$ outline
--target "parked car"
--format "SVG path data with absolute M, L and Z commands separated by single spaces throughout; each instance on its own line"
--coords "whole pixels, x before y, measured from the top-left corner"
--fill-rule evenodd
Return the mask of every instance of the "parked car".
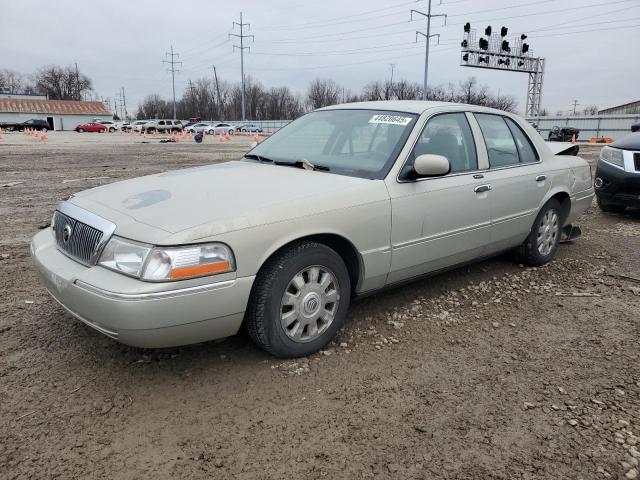
M 598 205 L 602 211 L 622 213 L 626 207 L 640 207 L 640 132 L 636 132 L 602 148 L 597 164 L 594 184 Z
M 189 133 L 194 133 L 205 132 L 212 127 L 212 125 L 206 122 L 201 122 L 194 124 L 187 127 L 184 129 Z
M 143 128 L 143 126 L 149 121 L 147 120 L 137 120 L 133 122 L 132 122 L 128 125 L 123 125 L 123 131 L 130 131 L 141 132 Z
M 233 135 L 238 129 L 238 127 L 227 123 L 213 123 L 205 130 L 207 134 L 217 134 L 215 135 L 224 134 L 228 134 Z
M 235 335 L 243 323 L 257 345 L 276 356 L 290 357 L 308 355 L 324 347 L 344 323 L 351 299 L 498 253 L 515 249 L 521 262 L 538 267 L 554 259 L 560 239 L 575 239 L 580 229 L 572 224 L 590 205 L 594 194 L 589 164 L 577 156 L 555 156 L 535 130 L 520 117 L 501 111 L 472 105 L 415 101 L 360 102 L 329 107 L 302 116 L 253 148 L 242 160 L 168 172 L 114 183 L 75 194 L 56 208 L 51 227 L 41 231 L 32 239 L 31 252 L 48 292 L 76 318 L 115 340 L 138 347 L 160 347 L 186 344 Z
M 632 124 L 631 128 L 631 132 L 639 132 L 640 130 L 640 122 L 638 122 L 633 124 Z
M 182 123 L 178 120 L 172 120 L 165 119 L 161 120 L 151 120 L 145 123 L 142 128 L 143 132 L 152 133 L 157 132 L 161 133 L 176 132 L 181 132 L 183 128 Z
M 574 140 L 574 137 L 577 142 L 579 136 L 580 130 L 576 128 L 572 127 L 563 127 L 555 126 L 549 131 L 548 138 L 549 141 L 568 142 Z
M 264 132 L 262 128 L 254 124 L 247 124 L 240 127 L 240 131 L 243 132 L 249 132 L 253 133 L 255 132 L 259 133 Z
M 88 123 L 82 124 L 76 126 L 75 131 L 80 133 L 87 132 L 98 132 L 102 133 L 106 132 L 111 129 L 108 127 L 110 126 L 99 123 L 92 122 Z
M 23 122 L 0 122 L 0 128 L 7 131 L 22 131 L 28 128 L 31 129 L 40 131 L 45 129 L 47 130 L 51 129 L 49 124 L 46 120 L 38 119 L 30 119 Z
M 115 132 L 115 131 L 120 129 L 121 125 L 122 124 L 113 121 L 107 120 L 103 120 L 103 121 L 96 122 L 99 123 L 108 127 L 110 133 L 111 132 Z

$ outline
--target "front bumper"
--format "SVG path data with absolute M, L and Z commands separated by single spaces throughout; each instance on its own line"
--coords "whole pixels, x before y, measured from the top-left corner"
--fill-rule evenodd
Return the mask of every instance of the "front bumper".
M 598 161 L 595 178 L 601 178 L 604 182 L 604 186 L 595 190 L 596 195 L 602 200 L 610 204 L 631 207 L 640 207 L 640 172 L 629 172 L 621 169 L 602 161 Z
M 137 280 L 98 266 L 86 267 L 62 254 L 57 248 L 51 228 L 38 233 L 32 240 L 31 249 L 33 260 L 45 286 L 54 299 L 76 318 L 102 333 L 120 342 L 137 347 L 156 348 L 182 345 L 227 337 L 236 334 L 241 325 L 253 282 L 255 277 L 234 278 L 227 275 L 220 278 L 214 283 L 202 283 L 212 279 L 197 279 L 178 282 L 154 284 Z

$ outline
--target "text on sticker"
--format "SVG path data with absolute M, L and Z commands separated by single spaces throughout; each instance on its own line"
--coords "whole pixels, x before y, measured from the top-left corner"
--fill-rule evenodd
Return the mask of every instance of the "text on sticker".
M 374 123 L 400 125 L 405 126 L 409 124 L 411 120 L 411 117 L 407 117 L 395 115 L 378 114 L 380 115 L 375 115 L 370 119 L 368 123 Z

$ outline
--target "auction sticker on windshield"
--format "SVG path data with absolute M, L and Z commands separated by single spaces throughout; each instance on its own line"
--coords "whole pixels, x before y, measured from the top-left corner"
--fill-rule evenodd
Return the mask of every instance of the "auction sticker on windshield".
M 407 117 L 395 115 L 379 114 L 373 116 L 368 123 L 377 124 L 375 123 L 383 124 L 387 124 L 400 125 L 405 126 L 409 124 L 412 119 L 411 117 Z

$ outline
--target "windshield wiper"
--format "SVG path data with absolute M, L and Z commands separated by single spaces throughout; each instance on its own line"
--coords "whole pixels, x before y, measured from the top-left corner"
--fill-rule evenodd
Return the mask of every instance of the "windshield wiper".
M 292 161 L 294 162 L 286 161 L 275 161 L 274 164 L 277 165 L 289 166 L 301 168 L 309 170 L 318 171 L 330 171 L 329 167 L 321 165 L 315 165 L 307 160 L 301 160 L 297 161 Z
M 271 163 L 275 162 L 271 159 L 260 155 L 252 154 L 247 154 L 243 156 L 246 158 L 254 160 L 258 160 L 260 162 Z

